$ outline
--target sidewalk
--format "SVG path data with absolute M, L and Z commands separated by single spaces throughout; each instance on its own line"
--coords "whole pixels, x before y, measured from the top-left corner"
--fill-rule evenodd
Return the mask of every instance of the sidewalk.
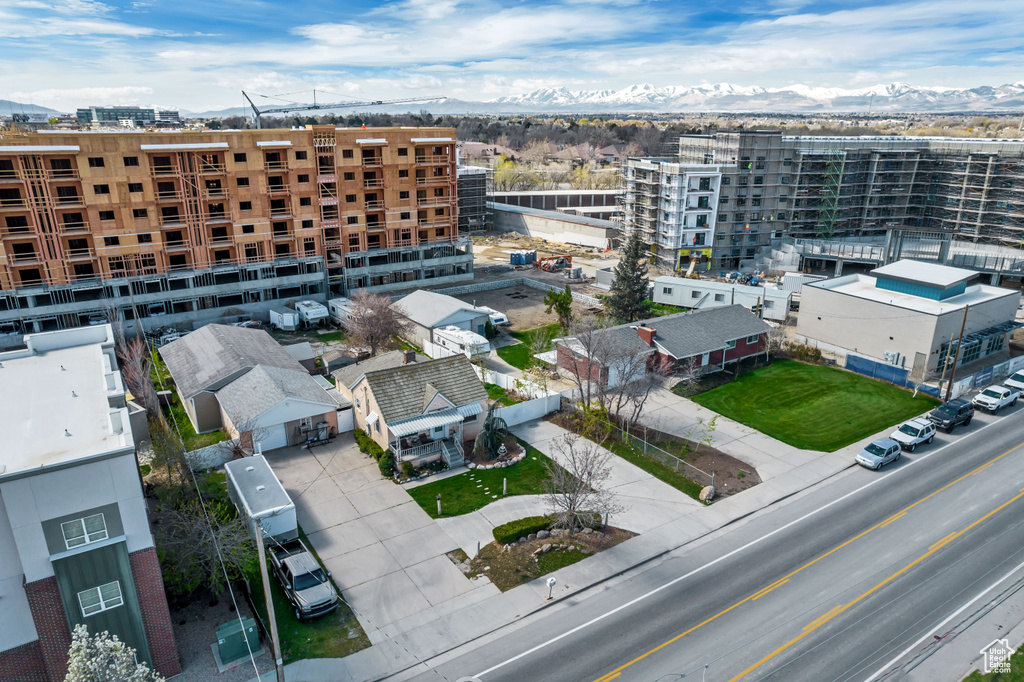
M 617 526 L 638 528 L 639 535 L 585 560 L 558 571 L 556 602 L 684 545 L 852 466 L 851 446 L 833 453 L 810 453 L 792 466 L 775 465 L 775 472 L 759 485 L 705 506 L 657 480 L 652 483 L 648 474 L 614 456 L 611 460 L 613 471 L 610 483 L 630 509 L 611 521 Z M 342 659 L 311 659 L 288 664 L 285 669 L 288 682 L 314 682 L 378 680 L 388 677 L 475 638 L 498 629 L 548 605 L 545 576 L 501 594 L 483 588 L 437 604 L 405 618 L 397 618 L 379 628 L 372 639 L 374 646 Z M 489 533 L 494 523 L 536 513 L 536 502 L 527 499 L 508 498 L 483 509 L 475 517 L 442 528 L 463 547 L 491 539 Z M 553 451 L 552 440 L 565 431 L 549 422 L 535 421 L 513 428 L 514 432 L 548 455 Z M 728 453 L 733 440 L 752 447 L 770 449 L 772 440 L 760 441 L 729 427 L 723 429 L 720 421 L 721 441 L 715 444 Z M 663 403 L 658 410 L 672 407 Z

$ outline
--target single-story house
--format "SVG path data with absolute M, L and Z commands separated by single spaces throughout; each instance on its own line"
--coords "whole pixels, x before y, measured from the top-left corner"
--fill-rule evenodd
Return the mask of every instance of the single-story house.
M 347 402 L 336 399 L 290 354 L 263 330 L 211 324 L 162 347 L 160 352 L 174 381 L 179 397 L 196 431 L 202 433 L 224 428 L 233 438 L 248 433 L 261 443 L 263 451 L 300 443 L 312 437 L 322 437 L 351 423 L 351 419 L 343 413 L 351 408 Z
M 487 392 L 466 355 L 460 355 L 434 360 L 418 360 L 413 352 L 396 351 L 340 370 L 334 374 L 339 392 L 353 403 L 355 427 L 364 430 L 383 448 L 392 450 L 397 463 L 408 461 L 420 463 L 441 459 L 453 467 L 462 464 L 464 456 L 463 443 L 475 438 L 481 428 L 488 400 Z
M 792 295 L 791 291 L 778 288 L 772 284 L 761 286 L 744 285 L 734 282 L 723 282 L 668 276 L 656 277 L 653 283 L 653 299 L 655 303 L 662 303 L 687 308 L 701 310 L 738 304 L 754 312 L 761 308 L 761 318 L 780 322 L 785 321 L 789 313 Z
M 435 343 L 433 330 L 453 326 L 474 332 L 483 336 L 485 332 L 485 327 L 489 319 L 490 311 L 476 308 L 456 298 L 427 290 L 417 290 L 397 301 L 395 305 L 412 326 L 409 335 L 421 345 L 425 342 Z
M 622 348 L 647 357 L 645 371 L 677 372 L 691 366 L 702 372 L 724 369 L 726 365 L 766 351 L 770 325 L 740 305 L 674 314 L 611 327 L 598 331 L 597 335 L 611 335 L 598 344 L 593 344 L 592 349 L 600 345 Z M 641 377 L 618 377 L 617 368 L 600 359 L 592 360 L 583 344 L 573 336 L 556 340 L 557 366 L 570 372 L 589 372 L 592 380 L 612 387 Z

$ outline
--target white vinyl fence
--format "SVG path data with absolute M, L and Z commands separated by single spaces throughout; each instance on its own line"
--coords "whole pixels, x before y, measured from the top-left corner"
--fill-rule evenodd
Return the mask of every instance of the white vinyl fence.
M 561 408 L 561 394 L 549 390 L 545 390 L 533 382 L 521 379 L 488 369 L 481 370 L 478 366 L 473 367 L 481 381 L 497 385 L 508 391 L 512 391 L 531 398 L 515 405 L 501 407 L 495 410 L 495 414 L 505 420 L 508 426 L 513 426 L 542 417 Z

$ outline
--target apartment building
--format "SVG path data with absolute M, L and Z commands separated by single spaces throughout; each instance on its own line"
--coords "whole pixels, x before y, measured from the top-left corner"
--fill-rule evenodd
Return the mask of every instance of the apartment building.
M 728 178 L 723 178 L 723 168 L 715 165 L 683 164 L 664 159 L 627 158 L 623 167 L 625 190 L 623 198 L 623 230 L 628 236 L 636 231 L 649 246 L 656 266 L 668 270 L 686 269 L 694 256 L 704 261 L 706 269 L 715 239 L 720 193 L 724 193 Z
M 101 325 L 25 336 L 26 349 L 0 353 L 0 422 L 6 442 L 0 477 L 0 679 L 9 682 L 59 682 L 65 678 L 72 629 L 85 623 L 91 634 L 107 630 L 135 649 L 137 657 L 168 678 L 181 672 L 177 649 L 135 456 L 135 446 L 121 378 L 117 370 L 111 326 Z
M 122 127 L 126 125 L 142 127 L 154 124 L 158 119 L 154 109 L 142 108 L 135 106 L 116 106 L 112 107 L 92 106 L 77 109 L 76 115 L 78 122 L 83 125 L 89 125 L 93 124 L 114 127 Z
M 712 258 L 715 269 L 734 269 L 776 237 L 819 238 L 884 238 L 887 229 L 899 227 L 950 232 L 959 240 L 1012 247 L 1020 246 L 1024 231 L 1024 140 L 1003 140 L 891 136 L 845 137 L 786 136 L 776 130 L 681 136 L 678 161 L 688 164 L 708 164 L 723 169 L 722 185 Z
M 402 128 L 341 129 L 326 125 L 289 130 L 42 132 L 0 139 L 0 336 L 0 345 L 16 343 L 22 334 L 100 322 L 104 305 L 115 305 L 131 329 L 137 319 L 143 328 L 194 323 L 240 313 L 264 316 L 271 306 L 308 298 L 321 300 L 367 288 L 381 291 L 472 279 L 472 243 L 458 237 L 454 129 Z

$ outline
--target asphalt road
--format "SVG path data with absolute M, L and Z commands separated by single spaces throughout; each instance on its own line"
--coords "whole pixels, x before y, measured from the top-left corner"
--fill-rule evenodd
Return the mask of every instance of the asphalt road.
M 979 413 L 969 427 L 958 429 L 877 472 L 853 468 L 828 482 L 607 583 L 584 592 L 434 660 L 403 678 L 429 682 L 475 677 L 486 682 L 512 681 L 711 680 L 898 680 L 935 641 L 951 614 L 968 613 L 984 601 L 978 597 L 1008 574 L 1020 578 L 1024 570 L 1024 406 L 992 416 Z M 948 679 L 956 680 L 962 670 L 950 670 Z

